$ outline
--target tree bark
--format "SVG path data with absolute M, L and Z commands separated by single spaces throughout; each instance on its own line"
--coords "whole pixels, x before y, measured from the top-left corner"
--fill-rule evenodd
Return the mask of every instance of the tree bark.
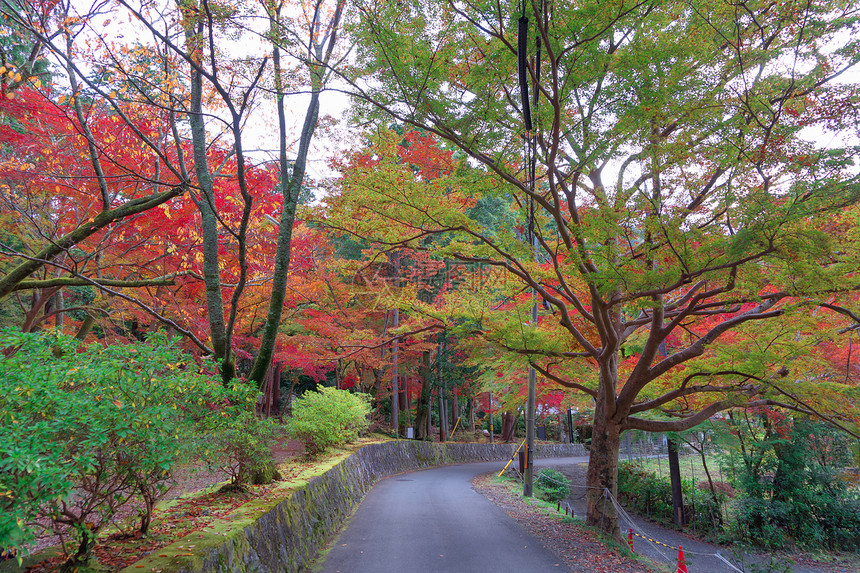
M 399 410 L 400 415 L 399 420 L 399 434 L 402 438 L 407 436 L 407 429 L 409 422 L 409 414 L 408 397 L 405 380 L 400 380 L 400 385 L 398 394 Z
M 593 432 L 586 480 L 587 488 L 587 508 L 586 523 L 591 526 L 600 528 L 604 532 L 621 540 L 617 513 L 609 495 L 617 499 L 617 484 L 618 458 L 620 446 L 620 427 L 605 416 L 598 415 L 599 406 L 595 413 Z
M 681 526 L 685 524 L 683 498 L 681 482 L 679 457 L 678 452 L 678 438 L 671 434 L 668 438 L 668 458 L 670 478 L 672 493 L 673 513 L 674 525 Z
M 280 5 L 274 13 L 270 13 L 270 21 L 275 39 L 273 47 L 273 61 L 275 73 L 279 135 L 279 161 L 280 183 L 283 199 L 277 242 L 272 287 L 266 321 L 260 341 L 260 348 L 248 378 L 261 385 L 273 356 L 284 303 L 291 256 L 291 238 L 299 196 L 304 178 L 310 147 L 317 123 L 320 106 L 319 99 L 323 83 L 321 70 L 311 68 L 311 98 L 306 111 L 299 143 L 299 149 L 290 174 L 286 151 L 287 140 L 282 73 L 279 42 L 280 34 Z M 332 25 L 335 30 L 331 32 L 326 61 L 335 43 L 343 4 L 339 2 L 332 18 Z
M 190 65 L 191 91 L 191 110 L 188 116 L 192 140 L 194 167 L 199 195 L 194 201 L 201 215 L 201 234 L 203 245 L 203 273 L 205 288 L 205 298 L 212 345 L 216 360 L 221 363 L 222 382 L 226 386 L 235 374 L 235 368 L 232 362 L 232 354 L 226 330 L 219 261 L 218 219 L 215 212 L 214 181 L 208 165 L 206 132 L 203 114 L 203 76 L 198 66 L 202 60 L 204 21 L 202 16 L 198 15 L 199 20 L 193 28 L 189 25 L 185 30 L 186 43 L 193 60 L 198 63 Z
M 429 438 L 428 425 L 430 416 L 431 396 L 431 379 L 432 375 L 430 361 L 430 354 L 429 350 L 424 350 L 422 354 L 421 364 L 419 372 L 422 385 L 416 408 L 416 437 L 423 440 Z
M 399 437 L 399 415 L 400 411 L 399 402 L 399 383 L 398 360 L 398 353 L 399 347 L 398 340 L 396 337 L 392 344 L 392 363 L 391 386 L 391 427 L 397 437 Z M 396 328 L 399 324 L 399 309 L 394 309 L 393 314 L 393 326 Z
M 612 502 L 617 496 L 618 463 L 622 428 L 618 420 L 620 414 L 616 411 L 617 355 L 612 355 L 600 364 L 600 374 L 593 421 L 593 430 L 586 481 L 587 488 L 587 507 L 586 524 L 599 528 L 605 533 L 621 540 L 617 512 Z
M 502 424 L 501 437 L 503 442 L 508 443 L 512 442 L 514 438 L 516 429 L 516 416 L 508 411 L 502 412 Z
M 446 405 L 442 390 L 440 388 L 438 399 L 439 421 L 439 438 L 440 442 L 446 442 L 447 440 Z

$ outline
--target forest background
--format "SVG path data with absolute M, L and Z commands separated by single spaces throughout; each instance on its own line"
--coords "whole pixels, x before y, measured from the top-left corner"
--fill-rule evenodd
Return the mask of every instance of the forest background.
M 850 2 L 605 1 L 568 3 L 402 2 L 296 2 L 2 0 L 0 212 L 0 314 L 11 335 L 64 333 L 84 343 L 134 346 L 163 330 L 193 356 L 215 359 L 208 373 L 228 390 L 236 377 L 265 395 L 257 401 L 271 414 L 275 387 L 321 382 L 373 394 L 377 422 L 427 437 L 433 401 L 462 400 L 470 409 L 515 413 L 525 399 L 529 371 L 536 373 L 542 412 L 576 408 L 592 426 L 588 522 L 617 535 L 616 517 L 596 510 L 603 490 L 616 491 L 620 440 L 624 431 L 679 432 L 731 411 L 816 418 L 858 437 L 857 289 L 858 153 L 858 8 Z M 319 101 L 325 89 L 348 94 L 351 104 L 343 119 L 327 116 Z M 311 143 L 336 140 L 341 119 L 353 130 L 330 157 Z M 308 161 L 326 162 L 328 176 L 309 178 Z M 3 353 L 10 361 L 23 341 L 14 337 Z

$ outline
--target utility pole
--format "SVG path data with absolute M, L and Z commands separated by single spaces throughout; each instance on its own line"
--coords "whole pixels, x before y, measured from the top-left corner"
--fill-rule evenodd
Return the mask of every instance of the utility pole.
M 572 409 L 568 407 L 567 414 L 568 425 L 569 439 L 569 443 L 572 444 L 574 443 L 574 435 L 573 422 Z
M 391 425 L 396 437 L 399 437 L 399 383 L 398 360 L 398 349 L 399 351 L 398 337 L 393 340 L 392 359 L 393 364 L 392 368 L 391 389 Z M 399 326 L 399 309 L 395 308 L 393 311 L 393 325 L 395 329 Z
M 526 458 L 524 480 L 524 497 L 531 497 L 533 494 L 533 455 L 535 444 L 535 416 L 536 406 L 535 402 L 536 386 L 536 369 L 530 364 L 528 372 L 528 390 L 526 416 Z M 538 312 L 537 293 L 533 293 L 534 301 L 532 309 L 531 322 L 533 327 L 537 328 L 537 316 Z M 535 256 L 537 256 L 537 250 L 536 239 L 534 239 Z
M 527 2 L 522 1 L 522 14 L 518 21 L 517 49 L 518 77 L 525 131 L 525 150 L 526 182 L 529 192 L 529 225 L 528 240 L 533 249 L 534 257 L 538 261 L 538 240 L 535 226 L 534 207 L 534 200 L 536 181 L 536 168 L 537 140 L 532 119 L 528 88 L 529 81 L 527 52 L 529 20 L 526 14 Z M 533 461 L 535 430 L 535 402 L 536 370 L 530 362 L 528 374 L 528 399 L 526 411 L 526 442 L 524 488 L 524 496 L 529 497 L 533 496 Z M 535 85 L 533 92 L 533 103 L 536 111 L 538 106 L 539 94 L 538 84 L 540 75 L 541 45 L 540 34 L 537 34 L 535 43 L 536 51 L 533 61 L 534 68 L 533 73 Z M 531 325 L 537 328 L 538 300 L 538 293 L 534 291 Z
M 493 444 L 494 442 L 494 427 L 493 423 L 492 400 L 492 392 L 488 390 L 488 405 L 489 423 L 490 443 Z

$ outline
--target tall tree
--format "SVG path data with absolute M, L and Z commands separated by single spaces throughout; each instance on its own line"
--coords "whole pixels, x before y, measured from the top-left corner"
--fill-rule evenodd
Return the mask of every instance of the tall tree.
M 291 255 L 291 237 L 299 195 L 304 180 L 311 143 L 319 117 L 321 92 L 326 85 L 330 66 L 334 65 L 337 54 L 335 50 L 345 4 L 344 0 L 329 1 L 317 0 L 309 5 L 302 4 L 303 10 L 297 26 L 291 27 L 285 26 L 283 21 L 284 1 L 265 0 L 266 8 L 270 23 L 273 48 L 274 82 L 278 119 L 280 188 L 283 195 L 272 288 L 268 312 L 259 350 L 248 378 L 260 384 L 270 366 L 282 314 Z M 305 68 L 311 95 L 302 126 L 296 158 L 290 165 L 287 159 L 287 139 L 285 97 L 285 75 L 281 59 L 281 45 L 298 45 L 302 47 L 297 56 L 301 66 Z
M 27 3 L 11 0 L 2 4 L 5 13 L 38 44 L 32 53 L 51 52 L 62 61 L 73 89 L 81 92 L 67 101 L 83 106 L 76 117 L 87 140 L 97 178 L 105 146 L 85 123 L 89 105 L 103 106 L 133 130 L 137 127 L 125 107 L 162 120 L 156 133 L 138 129 L 140 138 L 157 156 L 152 174 L 129 164 L 126 176 L 148 179 L 164 202 L 187 189 L 200 215 L 188 221 L 198 226 L 201 251 L 199 275 L 205 286 L 204 298 L 211 350 L 220 362 L 225 383 L 236 375 L 234 338 L 248 288 L 271 284 L 270 307 L 252 375 L 259 383 L 265 375 L 275 346 L 290 263 L 290 246 L 299 191 L 303 184 L 312 136 L 319 121 L 319 97 L 337 53 L 334 49 L 344 6 L 343 1 L 290 4 L 280 1 L 246 2 L 236 5 L 190 0 L 165 0 L 157 2 L 95 2 L 86 13 L 76 12 L 74 4 L 53 2 Z M 251 112 L 265 110 L 268 101 L 279 116 L 277 173 L 281 182 L 261 188 L 252 186 L 253 171 L 259 167 L 259 152 L 253 159 L 248 150 L 248 124 L 260 120 Z M 264 225 L 253 217 L 261 200 L 270 217 L 268 194 L 279 189 L 282 196 L 275 265 L 259 264 L 254 236 Z M 289 161 L 288 98 L 302 98 L 305 91 L 311 92 L 294 160 Z M 0 296 L 9 292 L 6 286 L 27 276 L 42 263 L 30 259 L 0 282 Z M 132 42 L 117 34 L 110 21 L 119 15 L 136 31 Z M 99 217 L 95 233 L 116 220 Z M 268 32 L 257 25 L 260 20 L 270 22 Z M 69 244 L 50 245 L 61 253 Z M 58 32 L 50 33 L 48 23 L 56 24 Z M 174 184 L 167 190 L 162 189 L 172 177 Z
M 102 100 L 89 87 L 75 60 L 73 45 L 90 18 L 104 17 L 103 5 L 96 2 L 86 14 L 71 13 L 68 4 L 50 1 L 28 2 L 9 0 L 0 3 L 3 20 L 3 36 L 2 129 L 9 161 L 4 161 L 4 201 L 18 233 L 11 242 L 3 241 L 4 272 L 0 280 L 0 299 L 18 291 L 32 292 L 32 312 L 56 298 L 64 285 L 102 284 L 96 272 L 87 277 L 75 276 L 97 266 L 95 244 L 133 217 L 164 204 L 188 191 L 188 182 L 180 173 L 160 169 L 167 159 L 159 145 L 153 119 L 113 99 Z M 46 268 L 51 269 L 52 284 L 27 282 Z M 44 55 L 51 52 L 61 64 L 49 72 Z M 62 86 L 49 84 L 52 74 L 66 74 Z M 72 250 L 89 241 L 91 247 L 70 256 Z M 113 286 L 132 285 L 117 278 Z M 33 177 L 20 176 L 31 169 Z M 119 118 L 121 125 L 110 125 Z
M 856 87 L 845 75 L 860 59 L 857 6 L 848 2 L 726 2 L 722 0 L 608 1 L 495 3 L 478 2 L 362 3 L 354 34 L 361 71 L 348 79 L 365 111 L 434 132 L 471 158 L 445 189 L 378 188 L 379 200 L 364 207 L 387 218 L 386 237 L 396 219 L 410 244 L 431 233 L 448 234 L 447 255 L 503 270 L 518 286 L 507 285 L 508 295 L 532 289 L 553 312 L 551 336 L 542 336 L 540 328 L 523 328 L 523 315 L 506 319 L 519 335 L 487 331 L 487 336 L 535 367 L 544 376 L 594 399 L 594 427 L 588 475 L 588 522 L 618 536 L 617 518 L 611 510 L 602 519 L 600 496 L 615 492 L 620 435 L 624 430 L 671 431 L 687 429 L 734 406 L 776 404 L 805 411 L 819 411 L 815 392 L 800 392 L 795 382 L 815 382 L 848 397 L 857 387 L 806 378 L 805 360 L 820 338 L 804 321 L 812 309 L 856 287 L 857 250 L 853 241 L 841 244 L 825 232 L 828 218 L 845 209 L 855 214 L 860 192 L 855 163 L 858 149 L 842 143 L 858 126 Z M 488 228 L 453 212 L 450 189 L 475 196 L 513 197 L 517 204 L 522 228 Z M 524 41 L 529 89 L 537 92 L 532 131 L 523 129 L 517 74 L 517 17 L 529 19 L 519 32 L 540 40 L 540 49 Z M 533 217 L 539 254 L 536 261 L 522 233 Z M 537 161 L 535 186 L 522 168 L 531 153 Z

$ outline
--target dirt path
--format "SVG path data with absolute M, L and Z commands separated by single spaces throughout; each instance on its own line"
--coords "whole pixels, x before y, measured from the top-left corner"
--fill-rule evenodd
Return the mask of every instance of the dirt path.
M 638 516 L 632 516 L 632 523 L 622 519 L 622 531 L 632 530 L 640 535 L 634 537 L 634 551 L 662 563 L 677 564 L 678 545 L 683 548 L 688 570 L 692 573 L 737 573 L 737 570 L 749 571 L 751 563 L 760 567 L 774 558 L 775 562 L 790 567 L 791 573 L 855 573 L 860 570 L 860 558 L 856 555 L 837 555 L 834 563 L 822 563 L 804 555 L 787 555 L 745 554 L 734 548 L 704 542 L 684 533 L 656 524 Z M 550 464 L 555 469 L 566 475 L 571 482 L 571 495 L 567 500 L 577 516 L 583 517 L 586 513 L 585 488 L 587 463 L 582 463 Z M 730 565 L 719 559 L 717 553 L 729 561 Z M 649 542 L 647 537 L 664 545 Z M 774 569 L 781 572 L 785 569 Z

